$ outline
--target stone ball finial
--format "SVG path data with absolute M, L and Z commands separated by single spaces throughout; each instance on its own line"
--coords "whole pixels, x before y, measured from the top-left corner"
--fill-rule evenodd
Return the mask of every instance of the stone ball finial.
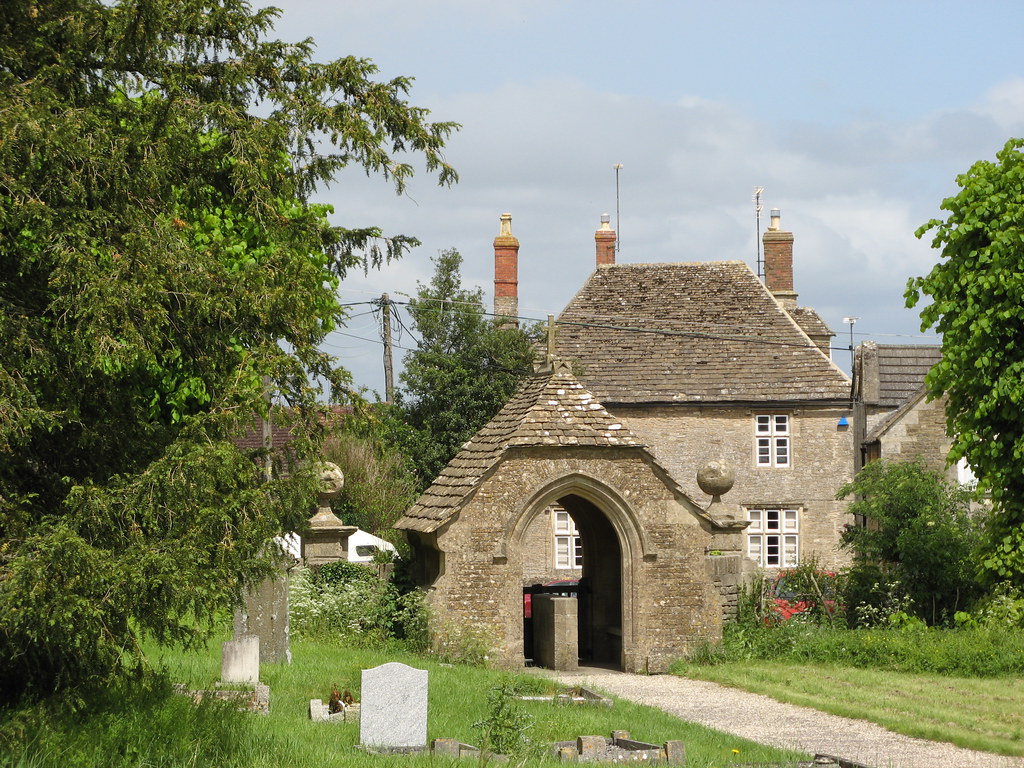
M 320 483 L 319 497 L 322 501 L 336 496 L 340 493 L 344 486 L 344 475 L 342 471 L 336 464 L 324 461 L 318 464 Z
M 712 460 L 703 465 L 697 472 L 697 483 L 703 492 L 713 497 L 717 497 L 725 494 L 733 487 L 735 480 L 735 472 L 732 466 L 723 460 Z

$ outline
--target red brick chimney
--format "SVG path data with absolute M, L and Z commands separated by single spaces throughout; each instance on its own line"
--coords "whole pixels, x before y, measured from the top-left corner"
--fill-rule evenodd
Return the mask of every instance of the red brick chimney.
M 517 327 L 518 305 L 518 261 L 519 241 L 511 232 L 511 213 L 505 213 L 500 216 L 500 232 L 493 242 L 495 266 L 494 279 L 494 312 L 495 316 L 512 318 L 510 324 Z
M 611 229 L 610 224 L 610 218 L 609 214 L 601 214 L 601 227 L 595 232 L 596 254 L 596 266 L 611 265 L 615 264 L 615 249 L 617 236 L 615 230 Z
M 770 213 L 770 224 L 763 236 L 764 266 L 764 284 L 782 306 L 788 310 L 795 308 L 798 294 L 793 290 L 793 233 L 780 230 L 780 210 L 774 207 Z

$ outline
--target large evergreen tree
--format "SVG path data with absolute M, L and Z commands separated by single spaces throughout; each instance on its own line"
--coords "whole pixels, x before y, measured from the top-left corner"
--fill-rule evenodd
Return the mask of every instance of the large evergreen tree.
M 1024 299 L 1024 139 L 1011 139 L 996 156 L 996 162 L 980 161 L 956 179 L 961 191 L 941 203 L 949 218 L 929 221 L 917 231 L 918 238 L 934 229 L 933 248 L 941 249 L 942 259 L 927 276 L 911 279 L 906 293 L 908 306 L 914 307 L 924 296 L 932 299 L 921 311 L 922 329 L 934 328 L 942 337 L 942 358 L 927 375 L 926 383 L 931 397 L 947 396 L 947 427 L 953 439 L 950 462 L 965 457 L 979 479 L 979 486 L 989 491 L 994 505 L 990 543 L 982 563 L 993 578 L 1024 586 Z
M 138 663 L 140 635 L 185 642 L 271 568 L 269 537 L 300 526 L 308 512 L 313 480 L 304 461 L 315 455 L 317 380 L 341 390 L 347 377 L 317 346 L 343 316 L 333 291 L 347 269 L 396 256 L 415 241 L 405 236 L 382 238 L 376 228 L 333 228 L 309 195 L 347 167 L 385 176 L 401 192 L 413 169 L 404 156 L 411 151 L 445 184 L 456 178 L 441 154 L 452 124 L 429 122 L 425 111 L 405 103 L 409 80 L 375 81 L 371 62 L 350 58 L 319 64 L 310 41 L 288 44 L 268 38 L 276 11 L 253 11 L 244 0 L 5 0 L 0 11 L 0 698 L 109 676 Z M 295 407 L 293 467 L 268 482 L 231 440 L 264 405 L 267 389 Z
M 406 354 L 404 362 L 402 401 L 407 419 L 414 431 L 406 447 L 419 474 L 422 488 L 430 483 L 470 437 L 497 413 L 532 369 L 534 351 L 529 333 L 501 318 L 489 318 L 484 309 L 481 290 L 464 288 L 461 279 L 462 256 L 455 249 L 440 252 L 435 261 L 435 271 L 429 284 L 420 284 L 416 298 L 410 302 L 409 310 L 418 340 L 417 347 Z

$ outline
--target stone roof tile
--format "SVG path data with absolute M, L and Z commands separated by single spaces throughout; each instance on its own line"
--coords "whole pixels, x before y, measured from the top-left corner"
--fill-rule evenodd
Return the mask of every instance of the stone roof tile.
M 558 318 L 557 355 L 578 369 L 580 381 L 604 403 L 791 401 L 840 400 L 850 397 L 850 380 L 814 344 L 742 261 L 662 264 L 622 264 L 599 267 Z
M 926 374 L 941 358 L 941 345 L 893 345 L 877 344 L 879 387 L 879 401 L 881 405 L 897 406 L 913 398 L 923 385 Z
M 564 446 L 587 446 L 600 447 L 641 446 L 640 441 L 601 405 L 563 365 L 553 370 L 537 373 L 527 380 L 496 416 L 466 443 L 425 492 L 396 524 L 395 528 L 431 532 L 445 524 L 480 483 L 486 473 L 509 447 Z

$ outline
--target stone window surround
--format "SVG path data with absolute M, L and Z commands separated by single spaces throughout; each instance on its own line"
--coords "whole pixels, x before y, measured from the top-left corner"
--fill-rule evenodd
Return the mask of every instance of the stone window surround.
M 799 541 L 801 508 L 790 506 L 768 506 L 764 507 L 747 507 L 746 516 L 750 524 L 746 530 L 747 540 L 747 556 L 763 568 L 785 568 L 794 567 L 799 564 Z
M 791 423 L 791 415 L 787 413 L 755 413 L 754 420 L 755 439 L 754 443 L 755 451 L 754 461 L 758 468 L 792 468 Z

